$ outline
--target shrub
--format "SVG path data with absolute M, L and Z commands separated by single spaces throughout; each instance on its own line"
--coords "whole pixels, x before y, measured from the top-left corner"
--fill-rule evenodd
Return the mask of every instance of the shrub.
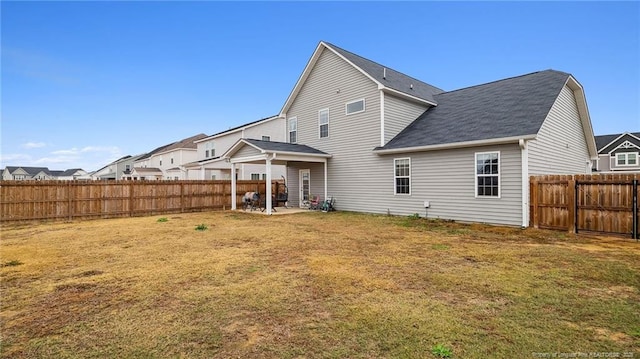
M 204 224 L 200 224 L 195 227 L 195 230 L 199 231 L 203 231 L 208 229 L 208 227 Z
M 432 349 L 431 353 L 437 357 L 443 358 L 447 358 L 451 357 L 452 353 L 451 349 L 442 344 L 436 344 Z

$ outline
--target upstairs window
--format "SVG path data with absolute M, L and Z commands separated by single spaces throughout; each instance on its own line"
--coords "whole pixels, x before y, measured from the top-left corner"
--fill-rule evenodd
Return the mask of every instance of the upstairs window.
M 205 158 L 208 158 L 215 157 L 215 145 L 214 141 L 210 141 L 205 144 Z
M 297 117 L 292 117 L 294 118 L 289 119 L 289 142 L 292 143 L 297 143 Z
M 410 182 L 411 184 L 410 175 L 410 158 L 401 158 L 399 159 L 394 159 L 394 170 L 395 194 L 410 194 Z
M 329 136 L 329 109 L 323 109 L 318 112 L 319 132 L 319 137 L 321 138 L 325 138 Z
M 346 115 L 356 114 L 357 113 L 364 112 L 365 110 L 365 99 L 360 99 L 358 100 L 357 100 L 346 103 Z
M 270 136 L 262 136 L 262 141 L 264 141 L 269 142 L 270 140 Z
M 475 154 L 476 172 L 476 197 L 500 197 L 500 166 L 499 162 L 500 154 L 499 152 L 484 152 Z
M 617 166 L 637 166 L 638 164 L 638 153 L 636 152 L 627 152 L 625 153 L 617 153 L 616 156 L 616 162 Z
M 170 161 L 171 164 L 174 164 L 174 158 L 171 158 Z

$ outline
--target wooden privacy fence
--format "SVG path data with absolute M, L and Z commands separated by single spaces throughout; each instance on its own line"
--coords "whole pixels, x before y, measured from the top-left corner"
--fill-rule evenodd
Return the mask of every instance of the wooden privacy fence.
M 640 220 L 638 199 L 640 195 L 639 191 L 640 174 L 599 174 L 595 175 L 561 175 L 531 176 L 530 181 L 530 227 L 567 230 L 571 232 L 587 231 L 626 234 L 639 239 L 638 226 Z
M 0 222 L 39 220 L 65 220 L 95 218 L 108 218 L 152 215 L 168 213 L 191 212 L 210 210 L 220 210 L 231 207 L 231 180 L 187 180 L 183 181 L 0 181 Z M 266 180 L 239 180 L 236 187 L 237 202 L 240 209 L 244 192 L 253 192 L 266 193 Z M 272 194 L 283 190 L 284 186 L 278 181 L 272 181 Z

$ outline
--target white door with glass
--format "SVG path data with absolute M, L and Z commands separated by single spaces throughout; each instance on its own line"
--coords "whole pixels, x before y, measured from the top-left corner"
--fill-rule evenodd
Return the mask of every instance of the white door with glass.
M 308 206 L 309 202 L 310 194 L 310 169 L 300 169 L 299 172 L 299 189 L 300 207 Z

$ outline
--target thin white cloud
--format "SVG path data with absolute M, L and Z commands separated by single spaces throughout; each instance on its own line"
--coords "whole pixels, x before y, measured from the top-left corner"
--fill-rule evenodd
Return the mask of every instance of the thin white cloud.
M 80 153 L 80 151 L 76 148 L 71 148 L 73 149 L 52 151 L 51 154 L 56 155 L 76 155 Z
M 4 164 L 11 162 L 15 164 L 16 165 L 21 165 L 22 162 L 30 162 L 32 159 L 30 155 L 24 154 L 3 154 L 1 155 L 0 156 L 0 161 Z
M 41 148 L 46 146 L 46 143 L 42 142 L 29 142 L 22 144 L 21 147 L 27 149 Z

